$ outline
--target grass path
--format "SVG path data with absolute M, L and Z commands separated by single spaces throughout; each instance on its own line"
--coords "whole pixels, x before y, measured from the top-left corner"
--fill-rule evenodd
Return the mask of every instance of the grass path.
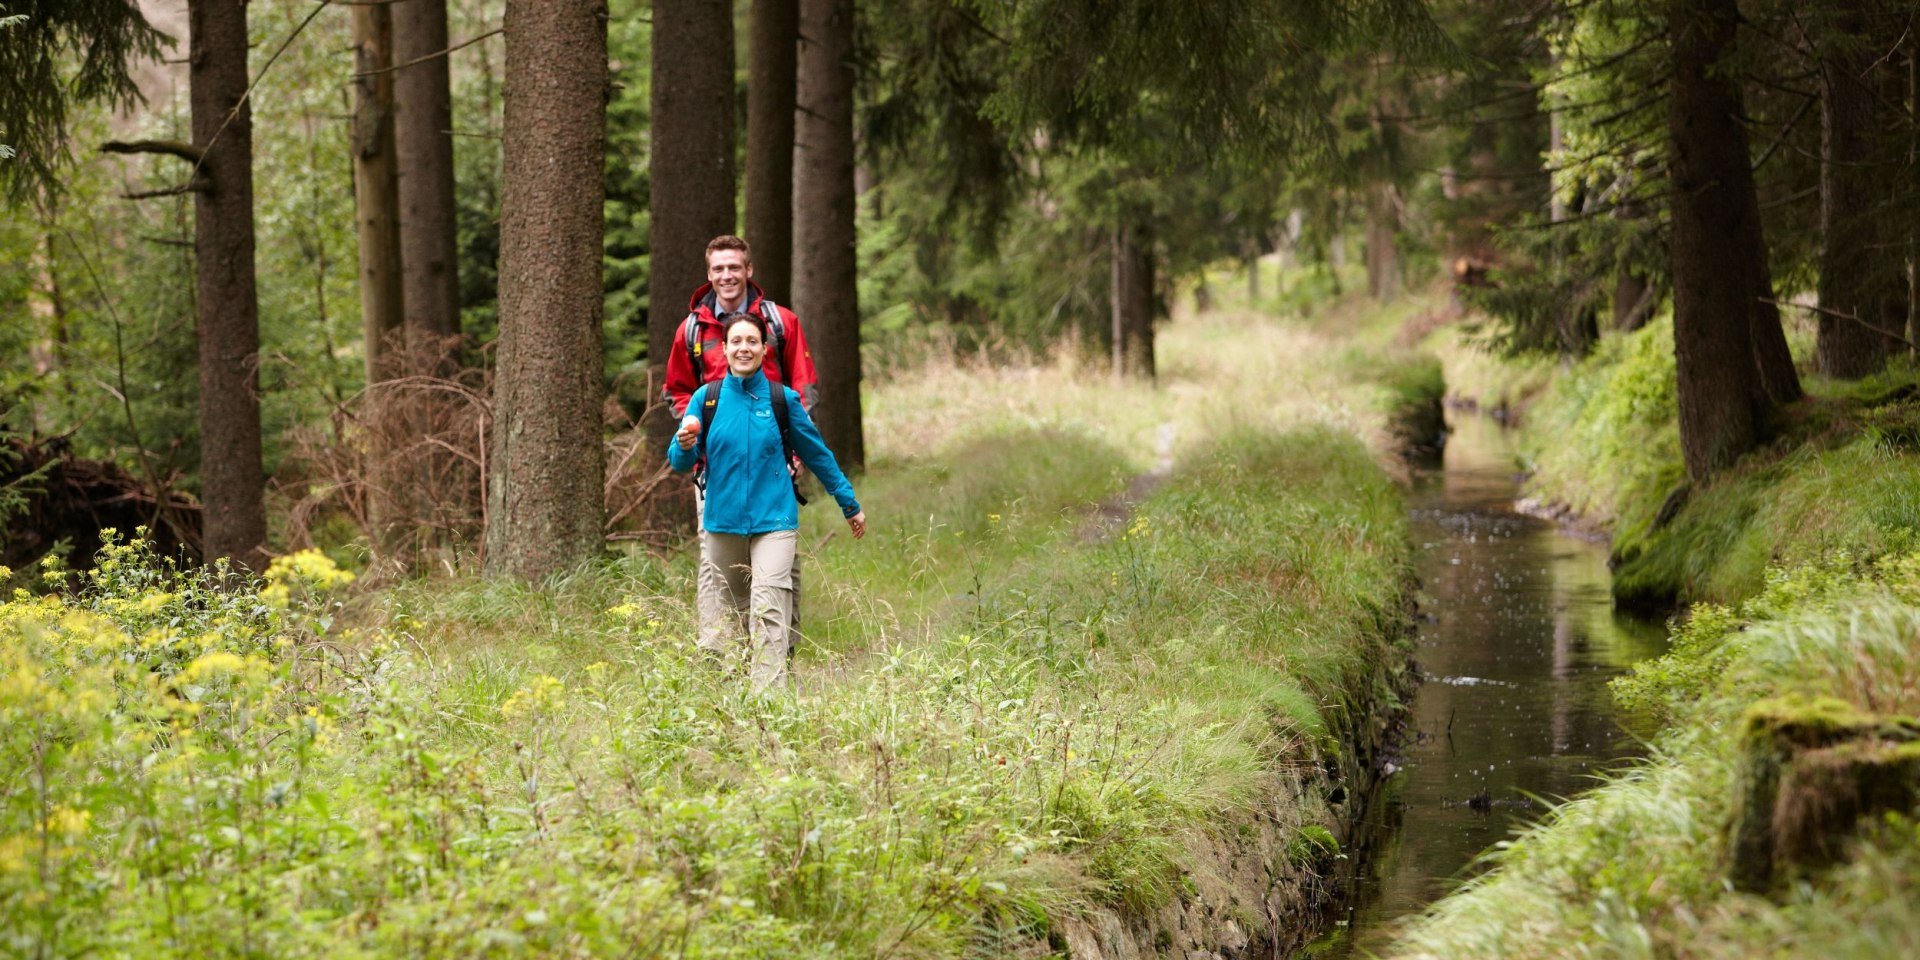
M 1162 341 L 1162 388 L 1149 390 L 1076 371 L 1068 360 L 994 369 L 935 359 L 875 390 L 870 417 L 872 469 L 860 490 L 875 524 L 864 542 L 833 536 L 831 511 L 806 511 L 808 643 L 793 694 L 757 699 L 691 653 L 690 558 L 637 556 L 538 586 L 459 579 L 410 585 L 339 607 L 319 561 L 283 571 L 273 596 L 220 598 L 130 552 L 114 557 L 79 601 L 14 600 L 0 610 L 0 760 L 11 775 L 0 797 L 0 937 L 62 955 L 482 956 L 903 957 L 1046 955 L 1092 910 L 1146 916 L 1209 886 L 1189 851 L 1253 818 L 1287 838 L 1302 871 L 1327 854 L 1323 810 L 1273 804 L 1275 778 L 1329 753 L 1398 630 L 1407 548 L 1398 495 L 1362 436 L 1380 437 L 1393 391 L 1379 386 L 1386 334 L 1223 312 L 1170 324 Z M 1109 537 L 1082 543 L 1076 532 L 1091 513 L 1170 453 L 1173 468 Z

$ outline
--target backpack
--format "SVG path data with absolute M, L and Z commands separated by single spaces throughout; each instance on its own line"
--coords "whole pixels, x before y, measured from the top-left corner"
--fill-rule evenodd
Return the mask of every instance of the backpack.
M 704 492 L 706 484 L 706 462 L 707 439 L 720 396 L 723 392 L 721 379 L 707 382 L 698 413 L 701 429 L 697 443 L 699 451 L 694 482 Z M 771 407 L 778 429 L 783 453 L 782 464 L 783 468 L 794 460 L 794 448 L 791 437 L 791 420 L 786 387 L 769 379 Z M 801 507 L 809 502 L 800 490 L 798 479 L 789 474 L 796 500 Z
M 768 358 L 782 374 L 781 379 L 784 384 L 787 374 L 780 360 L 784 351 L 785 342 L 784 325 L 777 306 L 769 297 L 761 296 L 760 307 L 763 319 L 766 323 L 768 340 Z M 695 369 L 704 380 L 705 369 L 702 363 L 703 347 L 699 333 L 696 311 L 689 313 L 684 323 L 686 344 Z

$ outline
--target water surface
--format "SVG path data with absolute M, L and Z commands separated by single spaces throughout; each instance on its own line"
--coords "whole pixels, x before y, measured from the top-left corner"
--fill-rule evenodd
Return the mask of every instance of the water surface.
M 1424 680 L 1414 698 L 1398 766 L 1369 812 L 1378 819 L 1377 842 L 1363 855 L 1345 917 L 1309 955 L 1320 957 L 1362 957 L 1386 950 L 1396 924 L 1457 886 L 1478 854 L 1547 811 L 1540 799 L 1566 798 L 1594 785 L 1595 775 L 1642 755 L 1645 727 L 1617 711 L 1606 683 L 1637 660 L 1664 652 L 1665 628 L 1613 612 L 1605 546 L 1560 531 L 1553 523 L 1514 512 L 1518 483 L 1512 438 L 1489 418 L 1460 413 L 1454 419 L 1443 468 L 1420 477 L 1409 499 L 1422 588 L 1416 655 Z

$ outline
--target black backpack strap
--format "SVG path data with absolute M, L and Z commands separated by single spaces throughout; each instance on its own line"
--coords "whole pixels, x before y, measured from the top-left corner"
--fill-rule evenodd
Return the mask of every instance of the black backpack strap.
M 698 413 L 701 429 L 697 439 L 698 456 L 695 463 L 694 480 L 697 487 L 704 490 L 706 481 L 706 464 L 707 440 L 721 391 L 721 381 L 709 381 L 700 388 L 701 400 Z
M 698 330 L 698 312 L 689 312 L 684 322 L 685 334 L 685 339 L 689 354 L 693 360 L 696 376 L 703 375 L 703 371 L 700 365 L 703 349 Z
M 771 404 L 781 440 L 783 455 L 782 467 L 786 468 L 794 460 L 794 448 L 791 435 L 791 416 L 787 396 L 787 388 L 783 385 L 770 382 Z M 809 501 L 800 491 L 798 479 L 790 474 L 797 503 L 803 507 Z

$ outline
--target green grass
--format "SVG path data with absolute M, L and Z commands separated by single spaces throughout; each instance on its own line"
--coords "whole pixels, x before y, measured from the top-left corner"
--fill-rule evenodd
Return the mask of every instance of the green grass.
M 1164 387 L 1150 390 L 1075 371 L 1071 358 L 999 369 L 939 360 L 878 390 L 871 423 L 875 466 L 860 488 L 874 526 L 855 544 L 828 509 L 805 511 L 805 630 L 792 693 L 757 699 L 692 651 L 690 557 L 633 555 L 534 586 L 466 578 L 423 582 L 343 599 L 295 571 L 284 608 L 248 591 L 221 593 L 130 554 L 73 600 L 16 599 L 0 612 L 0 943 L 47 956 L 680 955 L 694 957 L 994 956 L 1046 946 L 1062 921 L 1099 906 L 1145 913 L 1187 890 L 1198 840 L 1272 818 L 1317 863 L 1326 811 L 1271 802 L 1279 775 L 1326 759 L 1383 689 L 1401 627 L 1408 546 L 1397 492 L 1374 457 L 1397 391 L 1375 384 L 1373 359 L 1337 359 L 1342 333 L 1230 313 L 1171 324 L 1164 336 Z M 1086 514 L 1154 463 L 1161 438 L 1179 466 L 1104 539 L 1084 536 Z
M 1681 456 L 1670 315 L 1662 315 L 1637 333 L 1605 337 L 1591 356 L 1536 383 L 1554 367 L 1540 360 L 1504 361 L 1464 348 L 1458 334 L 1443 331 L 1433 337 L 1454 391 L 1479 389 L 1504 398 L 1529 397 L 1520 425 L 1528 495 L 1575 512 L 1587 524 L 1613 535 L 1614 597 L 1625 606 L 1656 610 L 1698 600 L 1735 602 L 1761 591 L 1769 564 L 1805 562 L 1838 549 L 1869 557 L 1904 548 L 1920 533 L 1920 405 L 1909 395 L 1917 377 L 1911 364 L 1899 360 L 1882 376 L 1850 384 L 1805 377 L 1809 400 L 1782 411 L 1772 442 L 1702 488 L 1689 488 Z M 1462 375 L 1506 383 L 1505 387 L 1461 387 Z
M 1860 958 L 1910 955 L 1920 938 L 1920 823 L 1900 812 L 1868 817 L 1851 832 L 1839 865 L 1788 864 L 1767 895 L 1733 892 L 1728 838 L 1741 811 L 1742 717 L 1762 698 L 1828 698 L 1866 716 L 1912 719 L 1920 709 L 1920 659 L 1910 639 L 1920 630 L 1920 555 L 1902 552 L 1868 564 L 1841 555 L 1774 573 L 1766 589 L 1737 608 L 1702 605 L 1677 639 L 1673 653 L 1617 683 L 1628 698 L 1657 707 L 1673 721 L 1647 765 L 1557 809 L 1545 822 L 1488 856 L 1495 867 L 1419 917 L 1391 954 L 1398 957 L 1753 956 Z

